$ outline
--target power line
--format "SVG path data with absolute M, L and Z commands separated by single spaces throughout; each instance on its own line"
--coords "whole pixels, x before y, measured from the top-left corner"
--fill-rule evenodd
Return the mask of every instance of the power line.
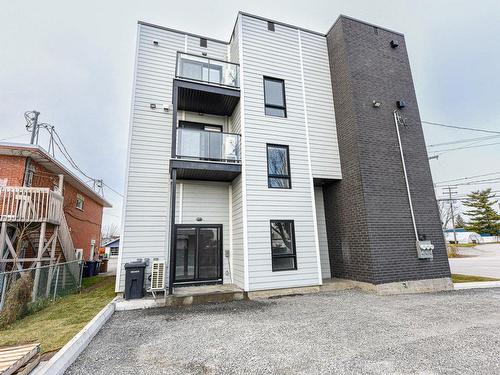
M 115 193 L 122 197 L 124 197 L 124 195 L 111 187 L 105 183 L 103 182 L 102 182 L 104 186 L 105 186 Z
M 449 125 L 440 123 L 425 121 L 421 121 L 421 122 L 429 125 L 438 126 L 449 128 L 459 129 L 466 130 L 481 132 L 496 134 L 500 135 L 500 132 L 498 131 L 489 130 L 474 128 L 465 127 L 453 125 Z
M 455 183 L 452 185 L 457 186 L 478 185 L 487 184 L 493 184 L 498 183 L 500 182 L 500 178 L 497 178 L 493 179 L 488 179 L 473 181 L 466 182 L 460 183 Z M 442 184 L 444 185 L 436 185 L 436 188 L 446 186 L 446 184 Z
M 466 146 L 448 149 L 436 150 L 432 150 L 432 152 L 439 153 L 447 152 L 452 151 L 466 149 L 482 147 L 500 144 L 500 142 L 497 142 L 493 143 L 479 145 L 476 145 Z
M 437 184 L 446 183 L 456 181 L 464 180 L 481 177 L 489 176 L 493 175 L 500 174 L 500 170 L 499 172 L 494 172 L 483 174 L 478 175 L 470 176 L 459 178 L 441 181 L 434 183 Z
M 500 135 L 498 136 L 489 136 L 474 138 L 465 139 L 461 140 L 446 142 L 429 145 L 427 146 L 428 148 L 442 146 L 446 145 L 450 145 L 462 143 L 466 143 L 475 141 L 486 140 L 484 141 L 494 139 L 500 137 Z

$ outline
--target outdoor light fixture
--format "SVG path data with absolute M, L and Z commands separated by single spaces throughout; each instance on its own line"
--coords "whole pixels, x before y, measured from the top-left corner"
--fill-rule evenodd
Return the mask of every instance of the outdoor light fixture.
M 398 100 L 396 103 L 398 109 L 402 109 L 406 107 L 406 104 L 404 100 Z
M 399 42 L 395 40 L 391 40 L 390 44 L 391 48 L 395 49 L 396 48 L 399 46 Z
M 198 217 L 197 216 L 196 221 L 201 222 L 203 220 L 202 217 Z
M 159 44 L 160 43 L 156 40 L 154 40 L 153 43 L 153 45 L 158 46 Z
M 377 108 L 381 106 L 381 102 L 375 100 L 374 99 L 372 103 L 373 107 Z
M 156 104 L 154 103 L 150 103 L 150 108 L 152 109 L 156 109 Z

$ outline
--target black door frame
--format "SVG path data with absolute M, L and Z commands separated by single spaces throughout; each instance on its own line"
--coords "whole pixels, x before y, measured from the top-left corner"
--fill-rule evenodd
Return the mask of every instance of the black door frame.
M 172 247 L 173 251 L 171 255 L 173 258 L 173 276 L 172 281 L 175 286 L 188 285 L 218 284 L 220 285 L 223 281 L 223 224 L 174 224 L 173 246 Z M 182 281 L 176 281 L 176 271 L 177 263 L 176 265 L 177 245 L 177 228 L 193 228 L 200 229 L 205 228 L 214 229 L 214 228 L 218 229 L 219 237 L 218 255 L 219 259 L 219 271 L 217 279 L 207 279 L 205 280 L 197 279 Z M 199 231 L 197 231 L 197 244 L 195 264 L 195 270 L 198 266 L 198 250 L 199 240 L 198 235 Z

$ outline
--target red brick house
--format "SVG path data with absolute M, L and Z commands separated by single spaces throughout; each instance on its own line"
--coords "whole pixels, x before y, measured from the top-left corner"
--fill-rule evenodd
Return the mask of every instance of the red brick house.
M 112 207 L 109 203 L 61 163 L 39 146 L 9 143 L 0 143 L 0 221 L 2 228 L 0 235 L 0 256 L 5 258 L 0 265 L 9 270 L 9 259 L 17 256 L 19 260 L 26 259 L 24 267 L 29 266 L 31 261 L 38 261 L 42 264 L 73 260 L 81 257 L 85 260 L 97 257 L 100 242 L 103 207 Z M 39 224 L 43 246 L 39 245 L 40 241 L 30 240 L 22 254 L 12 254 L 7 245 L 8 229 L 10 224 L 12 236 L 12 227 L 23 222 Z M 52 247 L 48 244 L 52 239 L 55 231 L 59 238 Z M 45 255 L 50 252 L 50 256 Z

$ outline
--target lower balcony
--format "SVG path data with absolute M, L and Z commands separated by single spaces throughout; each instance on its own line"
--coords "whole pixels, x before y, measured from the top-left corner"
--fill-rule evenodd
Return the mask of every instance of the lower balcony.
M 194 180 L 223 181 L 231 181 L 241 173 L 241 156 L 240 152 L 241 138 L 239 134 L 227 133 L 219 131 L 202 130 L 185 128 L 178 128 L 176 132 L 175 149 L 175 158 L 170 161 L 170 169 L 176 169 L 177 179 Z

